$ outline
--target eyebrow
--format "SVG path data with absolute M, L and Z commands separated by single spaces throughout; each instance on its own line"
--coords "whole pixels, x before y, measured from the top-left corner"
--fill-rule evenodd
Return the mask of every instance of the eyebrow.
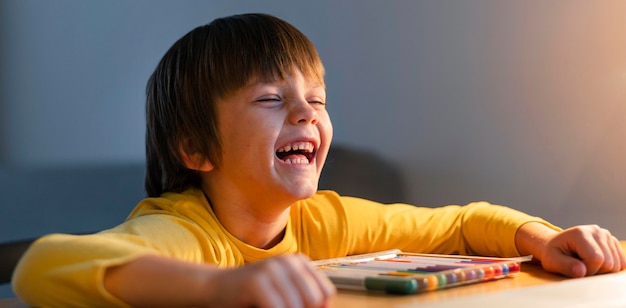
M 243 85 L 242 89 L 246 88 L 250 88 L 261 85 L 268 85 L 283 84 L 285 83 L 285 79 L 279 80 L 278 79 L 273 81 L 265 81 L 259 78 L 254 78 L 244 86 Z M 326 90 L 325 83 L 321 83 L 317 81 L 316 81 L 305 84 L 311 89 L 315 89 L 320 88 L 324 90 Z

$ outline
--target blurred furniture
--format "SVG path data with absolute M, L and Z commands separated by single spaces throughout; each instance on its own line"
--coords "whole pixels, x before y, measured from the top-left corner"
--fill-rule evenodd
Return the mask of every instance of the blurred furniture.
M 319 183 L 319 189 L 328 189 L 333 190 L 342 195 L 359 197 L 383 203 L 406 203 L 407 201 L 403 176 L 400 169 L 390 161 L 370 150 L 339 144 L 334 144 L 330 148 L 326 163 L 321 175 Z
M 13 271 L 19 260 L 23 254 L 30 245 L 35 239 L 25 239 L 23 240 L 13 241 L 4 243 L 0 243 L 0 284 L 5 284 L 10 282 Z

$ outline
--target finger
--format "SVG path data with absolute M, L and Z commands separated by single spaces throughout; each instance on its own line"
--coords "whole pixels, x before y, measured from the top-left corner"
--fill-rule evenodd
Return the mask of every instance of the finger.
M 623 249 L 621 245 L 619 240 L 616 238 L 615 237 L 616 246 L 617 244 L 617 249 L 619 254 L 620 266 L 620 271 L 626 269 L 626 254 Z
M 265 260 L 250 266 L 252 271 L 248 280 L 249 287 L 245 291 L 252 293 L 251 306 L 263 308 L 286 307 L 303 307 L 297 290 L 290 281 L 289 276 L 290 269 L 282 257 L 278 257 Z
M 335 287 L 324 274 L 316 270 L 310 263 L 308 258 L 302 257 L 300 259 L 301 263 L 300 264 L 301 268 L 300 271 L 304 278 L 303 283 L 299 284 L 300 290 L 305 298 L 307 306 L 319 307 L 324 305 L 331 295 L 332 296 L 335 292 Z
M 308 270 L 309 269 L 316 279 L 316 280 L 325 299 L 326 300 L 335 294 L 336 294 L 336 288 L 335 286 L 328 277 L 323 273 L 310 266 L 309 266 Z
M 297 292 L 300 296 L 303 307 L 318 307 L 322 304 L 323 300 L 323 295 L 317 284 L 314 279 L 301 270 L 298 272 L 292 272 L 292 283 L 295 288 L 295 292 Z
M 336 287 L 325 274 L 317 270 L 313 267 L 308 264 L 307 269 L 311 275 L 315 278 L 315 280 L 323 294 L 324 298 L 328 298 L 336 293 Z
M 613 270 L 614 266 L 616 260 L 614 259 L 615 255 L 613 240 L 612 236 L 608 230 L 599 228 L 598 232 L 595 238 L 597 244 L 600 249 L 601 255 L 601 260 L 595 262 L 599 262 L 599 266 L 597 270 L 594 274 L 602 274 L 614 271 Z
M 621 245 L 619 241 L 616 237 L 612 236 L 611 235 L 612 239 L 613 251 L 614 255 L 613 259 L 614 261 L 614 265 L 613 272 L 618 272 L 622 270 L 626 264 L 625 265 L 624 258 L 624 254 Z
M 294 276 L 297 271 L 289 257 L 279 257 L 274 261 L 270 270 L 273 271 L 272 279 L 272 283 L 284 306 L 280 307 L 304 307 L 304 304 L 301 292 L 297 282 L 298 278 L 294 279 Z
M 332 293 L 333 286 L 329 288 L 328 283 L 332 285 L 326 276 L 314 270 L 310 263 L 309 259 L 300 255 L 296 255 L 293 259 L 295 269 L 292 273 L 293 284 L 297 287 L 302 297 L 303 303 L 305 307 L 320 307 L 325 304 Z
M 623 252 L 621 246 L 619 242 L 608 230 L 599 228 L 600 235 L 598 235 L 597 241 L 600 247 L 602 248 L 604 256 L 604 260 L 602 265 L 598 270 L 597 274 L 616 272 L 620 271 L 622 268 L 622 264 Z
M 584 237 L 582 241 L 577 241 L 572 243 L 574 246 L 574 251 L 578 256 L 581 261 L 585 264 L 586 268 L 586 276 L 596 275 L 604 263 L 605 259 L 605 253 L 607 253 L 598 243 L 594 236 L 588 234 L 584 234 L 583 237 Z
M 251 305 L 249 306 L 262 308 L 279 307 L 286 307 L 283 300 L 282 295 L 278 292 L 276 287 L 271 276 L 263 275 L 258 275 L 254 280 L 253 287 L 248 289 L 247 291 L 252 293 L 251 296 Z
M 611 234 L 607 229 L 606 234 L 606 245 L 608 249 L 610 256 L 610 263 L 606 260 L 603 269 L 603 273 L 613 273 L 618 271 L 621 266 L 619 256 L 619 250 L 617 249 L 616 240 Z
M 564 254 L 559 251 L 554 254 L 554 257 L 550 257 L 548 262 L 542 262 L 544 269 L 548 271 L 562 274 L 566 276 L 576 278 L 580 278 L 586 276 L 587 272 L 587 268 L 584 262 L 577 258 L 569 255 Z

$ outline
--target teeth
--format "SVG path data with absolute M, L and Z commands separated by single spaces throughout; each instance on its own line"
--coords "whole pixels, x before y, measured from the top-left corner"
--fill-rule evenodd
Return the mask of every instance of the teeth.
M 295 142 L 297 143 L 290 144 L 282 147 L 277 150 L 277 152 L 287 152 L 293 150 L 298 150 L 308 152 L 312 152 L 314 148 L 313 144 L 309 142 Z
M 289 164 L 309 164 L 309 160 L 304 158 L 300 158 L 298 159 L 286 159 L 285 162 Z

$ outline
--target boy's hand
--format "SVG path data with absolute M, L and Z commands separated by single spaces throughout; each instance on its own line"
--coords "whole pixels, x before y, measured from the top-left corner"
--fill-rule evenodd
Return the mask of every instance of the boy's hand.
M 287 255 L 271 258 L 237 268 L 221 269 L 215 265 L 182 261 L 165 256 L 146 254 L 126 263 L 107 269 L 104 280 L 105 289 L 131 306 L 152 307 L 268 307 L 322 307 L 328 304 L 330 298 L 336 291 L 334 286 L 324 274 L 314 269 L 307 258 L 301 255 Z
M 309 259 L 302 255 L 284 255 L 260 261 L 238 268 L 221 271 L 218 286 L 211 306 L 222 307 L 310 307 L 326 307 L 330 298 L 336 291 L 334 286 L 326 276 L 312 267 Z
M 626 269 L 626 257 L 618 239 L 613 236 L 609 231 L 596 225 L 587 225 L 572 227 L 561 232 L 557 232 L 539 223 L 528 223 L 521 227 L 516 237 L 516 244 L 521 254 L 531 254 L 540 261 L 546 271 L 558 273 L 571 277 L 581 277 L 616 272 Z
M 546 243 L 540 257 L 543 268 L 548 271 L 560 273 L 572 277 L 581 277 L 599 274 L 618 272 L 626 268 L 626 258 L 619 241 L 607 230 L 594 225 L 585 225 L 573 227 L 557 234 L 550 238 Z

